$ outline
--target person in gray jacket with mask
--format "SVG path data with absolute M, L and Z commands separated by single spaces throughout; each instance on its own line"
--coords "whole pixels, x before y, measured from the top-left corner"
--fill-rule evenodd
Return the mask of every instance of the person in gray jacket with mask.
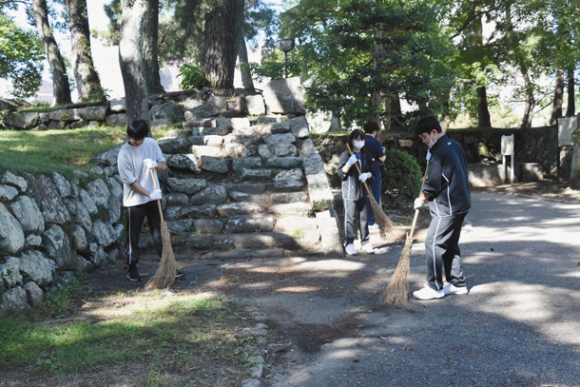
M 342 152 L 339 157 L 338 168 L 338 174 L 342 181 L 342 194 L 344 209 L 345 251 L 347 255 L 357 255 L 357 251 L 353 244 L 357 236 L 357 230 L 360 231 L 361 246 L 367 253 L 371 254 L 376 253 L 370 241 L 369 231 L 366 207 L 368 200 L 368 193 L 362 184 L 373 178 L 372 169 L 372 156 L 364 150 L 365 138 L 365 134 L 362 130 L 356 129 L 350 133 L 348 140 L 348 144 L 352 152 L 352 155 L 347 151 Z M 355 164 L 359 166 L 361 172 L 360 174 Z
M 471 199 L 466 156 L 460 144 L 443 133 L 439 122 L 435 116 L 424 116 L 416 123 L 415 132 L 429 148 L 429 154 L 425 178 L 421 188 L 420 198 L 415 199 L 414 207 L 418 209 L 427 201 L 432 219 L 426 236 L 425 243 L 427 274 L 427 285 L 423 288 L 412 293 L 413 297 L 422 300 L 440 299 L 450 294 L 459 295 L 464 295 L 468 293 L 461 265 L 460 251 L 458 243 L 463 222 L 471 206 Z M 442 275 L 443 267 L 448 284 L 444 286 Z

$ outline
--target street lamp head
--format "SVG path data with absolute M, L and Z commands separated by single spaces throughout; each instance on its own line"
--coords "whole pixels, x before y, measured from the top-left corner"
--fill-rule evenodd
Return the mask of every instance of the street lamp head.
M 277 43 L 278 48 L 286 54 L 290 51 L 295 47 L 294 43 L 294 39 L 280 39 Z

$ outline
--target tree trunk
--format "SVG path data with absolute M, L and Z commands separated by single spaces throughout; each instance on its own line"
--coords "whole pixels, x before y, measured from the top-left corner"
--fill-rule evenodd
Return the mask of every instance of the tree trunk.
M 245 40 L 243 34 L 240 33 L 238 38 L 240 42 L 238 54 L 238 59 L 241 77 L 242 82 L 244 89 L 251 93 L 255 93 L 255 88 L 253 82 L 252 76 L 250 71 L 248 57 L 247 48 Z
M 534 87 L 530 79 L 527 69 L 522 69 L 522 75 L 524 80 L 525 94 L 525 104 L 524 113 L 521 125 L 522 129 L 532 127 L 533 111 L 535 104 L 535 99 L 533 91 Z
M 477 101 L 478 101 L 477 105 L 478 111 L 478 128 L 490 128 L 491 126 L 490 114 L 489 111 L 487 98 L 486 87 L 482 86 L 476 89 L 477 95 Z
M 211 86 L 215 88 L 228 89 L 232 89 L 233 87 L 236 59 L 238 52 L 236 34 L 241 31 L 239 24 L 239 13 L 244 11 L 238 9 L 241 0 L 222 0 L 205 15 L 205 47 L 203 57 L 203 69 L 205 77 L 209 80 Z
M 145 66 L 145 70 L 147 75 L 145 78 L 149 95 L 165 92 L 160 79 L 160 71 L 158 58 L 159 18 L 159 0 L 141 0 L 148 6 L 148 10 L 145 21 L 146 25 L 141 28 L 143 28 L 144 38 L 142 44 L 143 54 L 143 58 Z M 138 0 L 131 0 L 136 3 Z
M 482 85 L 477 87 L 476 91 L 477 95 L 477 103 L 478 125 L 479 128 L 491 128 L 491 123 L 487 95 L 486 85 Z M 478 16 L 474 19 L 474 43 L 476 47 L 483 48 L 483 35 L 482 8 L 481 2 L 477 1 L 475 7 Z
M 71 36 L 71 48 L 73 69 L 78 92 L 78 98 L 79 102 L 85 102 L 90 100 L 97 101 L 102 101 L 106 99 L 100 82 L 99 76 L 94 67 L 91 51 L 90 40 L 90 33 L 86 0 L 66 0 L 66 4 L 69 16 Z
M 48 19 L 48 12 L 46 0 L 33 0 L 32 3 L 35 23 L 40 37 L 42 39 L 44 48 L 51 71 L 53 87 L 53 98 L 52 105 L 71 104 L 70 87 L 65 65 L 57 44 L 54 38 Z
M 149 114 L 148 97 L 153 94 L 165 92 L 160 82 L 157 52 L 158 22 L 158 0 L 122 0 L 122 18 L 120 34 L 119 53 L 120 66 L 123 78 L 127 110 L 127 121 L 131 122 L 137 119 L 143 119 L 149 122 Z
M 563 70 L 558 70 L 556 76 L 556 83 L 554 95 L 552 115 L 551 116 L 550 125 L 555 126 L 558 124 L 558 118 L 562 117 L 563 105 L 564 76 Z
M 567 86 L 568 103 L 567 106 L 566 116 L 570 117 L 575 115 L 575 87 L 574 70 L 570 68 L 567 72 L 568 79 Z

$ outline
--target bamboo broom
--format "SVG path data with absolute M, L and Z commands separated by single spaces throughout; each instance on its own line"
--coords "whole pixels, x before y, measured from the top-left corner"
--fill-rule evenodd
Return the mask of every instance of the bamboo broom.
M 168 228 L 163 216 L 161 202 L 159 199 L 158 206 L 161 220 L 160 224 L 162 244 L 162 254 L 159 266 L 157 271 L 151 279 L 147 283 L 145 287 L 148 290 L 169 288 L 173 285 L 177 271 L 177 266 L 171 244 L 170 236 Z M 158 188 L 153 169 L 149 169 L 152 177 L 155 191 Z
M 413 236 L 419 212 L 416 208 L 410 232 L 407 236 L 402 253 L 399 259 L 399 261 L 388 287 L 384 290 L 380 297 L 379 302 L 384 305 L 404 306 L 408 301 L 408 291 L 409 287 L 407 279 L 408 274 L 410 271 L 410 259 L 413 241 Z
M 382 240 L 386 240 L 387 238 L 386 233 L 390 231 L 394 228 L 392 221 L 388 217 L 383 211 L 381 207 L 374 197 L 366 182 L 362 182 L 367 191 L 370 204 L 372 210 L 374 214 L 376 223 L 379 227 L 379 234 Z M 362 173 L 358 163 L 355 163 L 359 175 Z M 352 155 L 352 152 L 349 144 L 346 144 L 349 154 Z

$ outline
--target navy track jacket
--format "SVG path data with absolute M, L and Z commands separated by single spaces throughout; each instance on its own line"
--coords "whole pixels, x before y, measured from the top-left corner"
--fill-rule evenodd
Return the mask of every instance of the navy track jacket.
M 445 217 L 452 216 L 467 212 L 471 206 L 471 199 L 466 156 L 461 146 L 458 142 L 444 135 L 430 149 L 431 157 L 428 163 L 428 167 L 426 179 L 423 183 L 422 188 L 422 192 L 429 196 L 429 206 L 432 217 Z

